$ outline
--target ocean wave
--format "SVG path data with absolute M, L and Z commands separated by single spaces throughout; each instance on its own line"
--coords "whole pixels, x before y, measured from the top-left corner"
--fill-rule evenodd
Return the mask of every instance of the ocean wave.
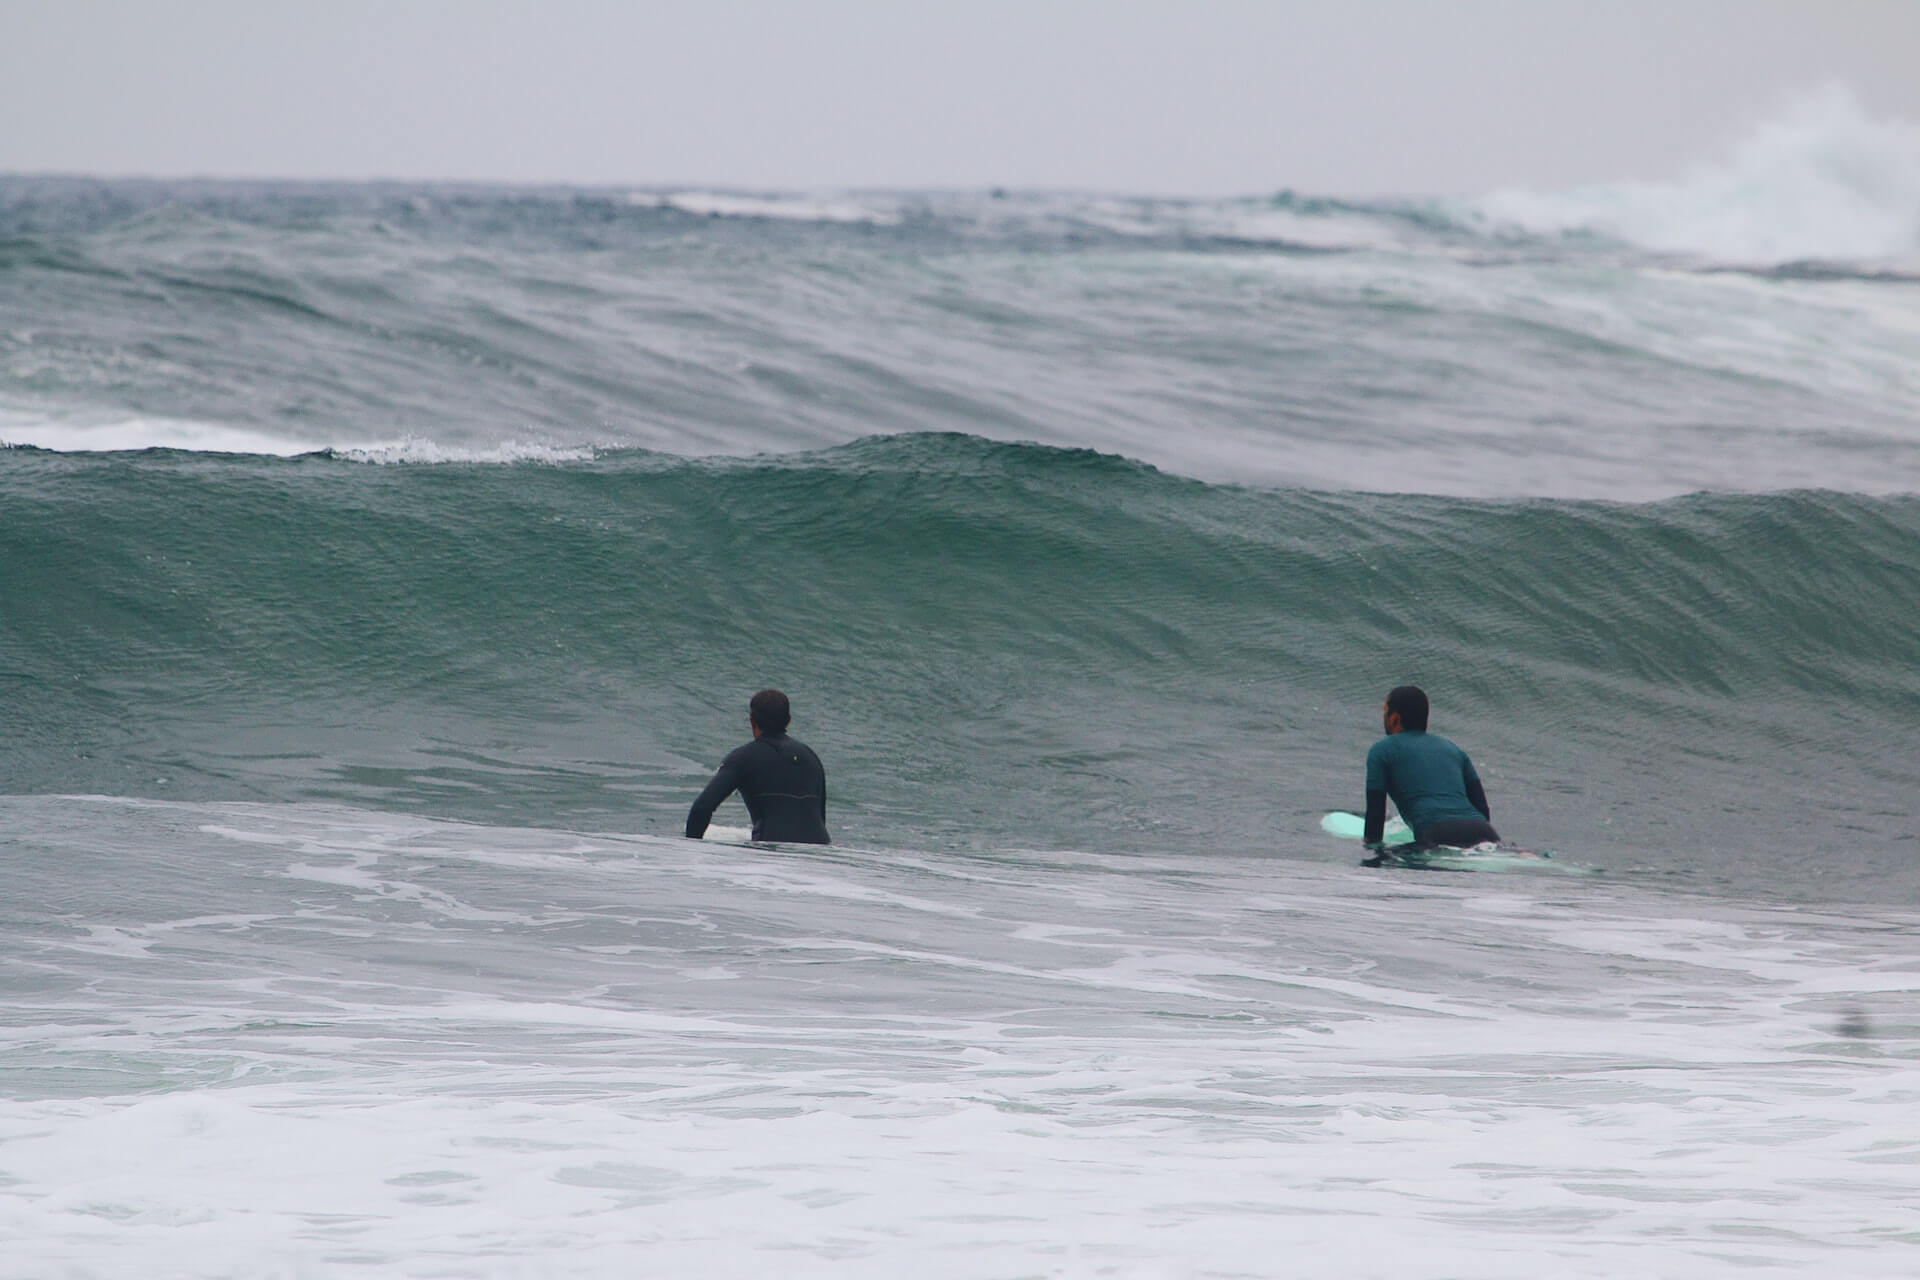
M 695 646 L 730 598 L 779 600 L 783 622 L 831 649 L 857 636 L 919 635 L 914 646 L 883 646 L 906 665 L 1072 654 L 1100 668 L 1153 670 L 1172 651 L 1187 673 L 1231 667 L 1238 644 L 1220 641 L 1257 622 L 1283 650 L 1290 635 L 1330 671 L 1394 635 L 1420 635 L 1468 680 L 1531 665 L 1721 695 L 1739 678 L 1773 692 L 1859 699 L 1913 656 L 1904 605 L 1914 586 L 1907 548 L 1920 532 L 1920 501 L 1810 492 L 1692 497 L 1650 504 L 1465 501 L 1254 489 L 1189 481 L 1114 454 L 915 433 L 780 457 L 690 460 L 640 451 L 563 449 L 539 444 L 472 453 L 424 444 L 254 460 L 209 454 L 0 454 L 0 490 L 8 503 L 6 615 L 87 616 L 86 633 L 47 632 L 48 655 L 98 642 L 176 646 L 188 637 L 152 634 L 148 609 L 134 606 L 120 635 L 81 600 L 205 600 L 180 621 L 219 629 L 269 600 L 250 633 L 283 637 L 253 659 L 255 674 L 340 664 L 398 679 L 418 665 L 403 625 L 387 652 L 338 625 L 347 601 L 390 601 L 451 643 L 534 653 L 551 638 L 578 656 L 628 644 L 637 617 L 673 646 Z M 546 635 L 509 641 L 496 622 L 514 614 L 552 618 Z M 424 463 L 417 481 L 361 461 Z M 1481 630 L 1503 637 L 1492 651 L 1471 640 Z M 755 627 L 750 608 L 721 629 Z M 352 579 L 315 592 L 346 564 Z
M 1543 236 L 1598 235 L 1659 252 L 1689 255 L 1717 262 L 1766 266 L 1797 262 L 1920 262 L 1920 124 L 1871 118 L 1847 89 L 1836 86 L 1803 98 L 1744 141 L 1727 162 L 1699 167 L 1677 181 L 1616 183 L 1555 192 L 1514 189 L 1494 193 L 1473 204 L 1470 213 L 1494 233 L 1512 229 Z
M 584 458 L 599 447 L 688 456 L 806 451 L 889 433 L 945 432 L 1097 449 L 1211 481 L 1491 496 L 1654 498 L 1698 489 L 1762 490 L 1806 484 L 1873 493 L 1913 487 L 1920 391 L 1912 357 L 1914 272 L 1890 262 L 1726 263 L 1507 227 L 1429 202 L 1363 202 L 1292 193 L 1224 202 L 1033 192 L 752 196 L 727 217 L 629 201 L 625 192 L 374 184 L 98 183 L 0 177 L 0 439 L 54 449 L 206 449 L 282 454 L 331 449 L 354 461 L 471 462 Z
M 1470 741 L 1505 821 L 1619 838 L 1623 795 L 1660 815 L 1633 847 L 1647 849 L 1685 824 L 1689 842 L 1726 841 L 1728 823 L 1774 832 L 1785 863 L 1840 841 L 1896 848 L 1914 779 L 1905 746 L 1920 685 L 1911 619 L 1920 500 L 1816 492 L 1696 496 L 1651 504 L 1448 500 L 1207 485 L 1107 453 L 912 433 L 782 457 L 690 459 L 627 449 L 525 465 L 371 466 L 326 453 L 289 458 L 190 453 L 0 452 L 0 687 L 7 787 L 15 791 L 334 801 L 495 821 L 672 825 L 738 725 L 745 691 L 775 683 L 792 693 L 806 736 L 833 759 L 838 834 L 867 841 L 1127 849 L 1256 848 L 1279 822 L 1311 830 L 1326 809 L 1354 807 L 1355 771 L 1386 687 L 1412 679 L 1435 690 L 1446 731 Z M 1849 853 L 1863 885 L 1908 885 L 1899 871 Z
M 716 191 L 687 190 L 664 192 L 635 192 L 626 197 L 631 205 L 642 208 L 669 209 L 699 216 L 846 224 L 895 225 L 903 219 L 902 210 L 883 199 L 851 195 L 829 196 L 802 196 L 783 193 L 757 194 Z
M 346 461 L 379 465 L 508 465 L 524 463 L 553 464 L 587 461 L 596 457 L 596 449 L 589 445 L 569 445 L 533 440 L 508 440 L 482 446 L 453 445 L 415 436 L 405 436 L 395 440 L 361 445 L 332 447 L 325 451 L 332 457 Z
M 554 464 L 589 461 L 598 455 L 596 446 L 513 439 L 478 445 L 447 443 L 413 435 L 359 444 L 326 445 L 249 429 L 191 422 L 144 420 L 79 424 L 62 422 L 10 421 L 0 415 L 0 449 L 22 449 L 64 454 L 162 452 L 288 458 L 317 454 L 348 462 L 381 466 L 503 466 L 527 463 Z
M 311 439 L 296 438 L 244 426 L 161 418 L 80 418 L 43 416 L 19 411 L 0 411 L 0 448 L 31 448 L 64 453 L 135 452 L 154 449 L 242 455 L 290 456 L 321 451 L 325 446 Z

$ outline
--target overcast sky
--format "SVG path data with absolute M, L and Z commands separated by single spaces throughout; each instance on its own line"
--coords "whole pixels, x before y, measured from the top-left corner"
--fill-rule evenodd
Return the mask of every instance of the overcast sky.
M 1470 194 L 1497 187 L 1666 178 L 1719 158 L 1802 91 L 1843 83 L 1875 117 L 1920 122 L 1920 0 L 1185 0 L 768 1 L 462 0 L 0 0 L 0 171 L 162 175 L 448 178 L 782 189 L 1015 186 L 1202 195 L 1299 190 L 1337 194 Z

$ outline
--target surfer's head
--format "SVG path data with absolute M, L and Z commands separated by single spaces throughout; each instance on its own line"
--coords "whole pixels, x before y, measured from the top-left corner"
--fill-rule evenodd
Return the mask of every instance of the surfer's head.
M 770 688 L 761 690 L 754 694 L 750 702 L 750 722 L 759 733 L 779 733 L 784 731 L 790 723 L 791 715 L 789 699 L 782 691 Z
M 1383 724 L 1389 734 L 1401 731 L 1424 732 L 1427 727 L 1429 715 L 1429 702 L 1426 694 L 1417 686 L 1407 685 L 1394 688 L 1387 696 L 1383 708 Z

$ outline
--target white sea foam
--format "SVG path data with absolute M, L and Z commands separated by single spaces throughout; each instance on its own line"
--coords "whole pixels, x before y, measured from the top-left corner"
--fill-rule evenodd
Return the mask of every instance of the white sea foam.
M 852 196 L 811 196 L 788 194 L 752 194 L 689 190 L 661 193 L 639 192 L 628 195 L 629 202 L 646 207 L 667 208 L 701 216 L 767 219 L 792 221 L 882 225 L 895 225 L 903 219 L 897 204 L 877 195 L 860 199 Z
M 1211 228 L 1212 234 L 1243 240 L 1318 250 L 1391 250 L 1404 248 L 1414 241 L 1403 222 L 1383 216 L 1351 212 L 1335 214 L 1306 214 L 1290 209 L 1237 204 L 1218 208 Z
M 1160 237 L 1174 232 L 1201 238 L 1237 241 L 1255 245 L 1325 251 L 1388 250 L 1404 248 L 1416 241 L 1406 223 L 1389 211 L 1342 210 L 1312 213 L 1263 201 L 1234 200 L 1177 204 L 1101 201 L 1075 213 L 1116 233 Z
M 290 457 L 326 451 L 343 460 L 381 465 L 560 463 L 590 460 L 597 454 L 594 446 L 561 444 L 537 439 L 508 439 L 490 442 L 448 442 L 409 433 L 389 440 L 340 442 L 314 435 L 286 436 L 254 428 L 161 417 L 111 417 L 82 414 L 50 414 L 0 409 L 0 446 L 26 446 L 58 452 L 115 452 L 160 449 L 190 452 Z
M 509 440 L 486 444 L 446 443 L 412 434 L 390 441 L 332 447 L 331 453 L 341 459 L 378 465 L 500 464 L 533 463 L 555 464 L 591 460 L 597 453 L 591 445 L 569 445 L 537 440 Z
M 1396 875 L 1266 858 L 752 848 L 646 837 L 481 828 L 333 808 L 0 799 L 16 869 L 1 952 L 0 1276 L 478 1275 L 1131 1276 L 1272 1274 L 1283 1258 L 1338 1276 L 1582 1277 L 1912 1273 L 1920 1151 L 1906 1118 L 1920 1089 L 1913 917 L 1749 909 L 1580 882 Z M 141 848 L 141 861 L 62 857 L 66 846 Z M 98 892 L 95 928 L 71 930 L 61 915 Z
M 1727 163 L 1699 167 L 1678 181 L 1612 183 L 1557 193 L 1515 189 L 1489 194 L 1474 207 L 1490 223 L 1550 234 L 1587 230 L 1652 249 L 1739 264 L 1767 264 L 1801 260 L 1902 263 L 1920 259 L 1920 124 L 1871 118 L 1845 88 L 1834 87 L 1802 99 L 1746 140 Z
M 157 417 L 69 417 L 37 415 L 29 412 L 0 410 L 0 445 L 33 447 L 62 452 L 110 452 L 164 449 L 198 452 L 292 456 L 314 452 L 326 446 L 313 439 L 283 436 L 251 428 Z

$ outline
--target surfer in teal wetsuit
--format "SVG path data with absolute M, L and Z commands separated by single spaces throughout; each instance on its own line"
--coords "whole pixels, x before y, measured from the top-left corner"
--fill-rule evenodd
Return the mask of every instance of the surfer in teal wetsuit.
M 831 839 L 825 824 L 826 788 L 824 768 L 812 749 L 785 733 L 791 719 L 790 700 L 778 689 L 763 689 L 751 697 L 749 720 L 754 739 L 730 753 L 691 807 L 684 832 L 689 839 L 702 839 L 720 802 L 738 789 L 752 819 L 751 838 L 756 841 L 827 844 Z
M 1429 701 L 1423 690 L 1411 685 L 1393 688 L 1382 707 L 1385 735 L 1370 748 L 1366 761 L 1366 805 L 1363 840 L 1378 852 L 1384 834 L 1386 801 L 1390 796 L 1400 816 L 1415 833 L 1415 846 L 1465 848 L 1501 838 L 1490 823 L 1490 810 L 1481 781 L 1466 753 L 1449 740 L 1427 732 Z

